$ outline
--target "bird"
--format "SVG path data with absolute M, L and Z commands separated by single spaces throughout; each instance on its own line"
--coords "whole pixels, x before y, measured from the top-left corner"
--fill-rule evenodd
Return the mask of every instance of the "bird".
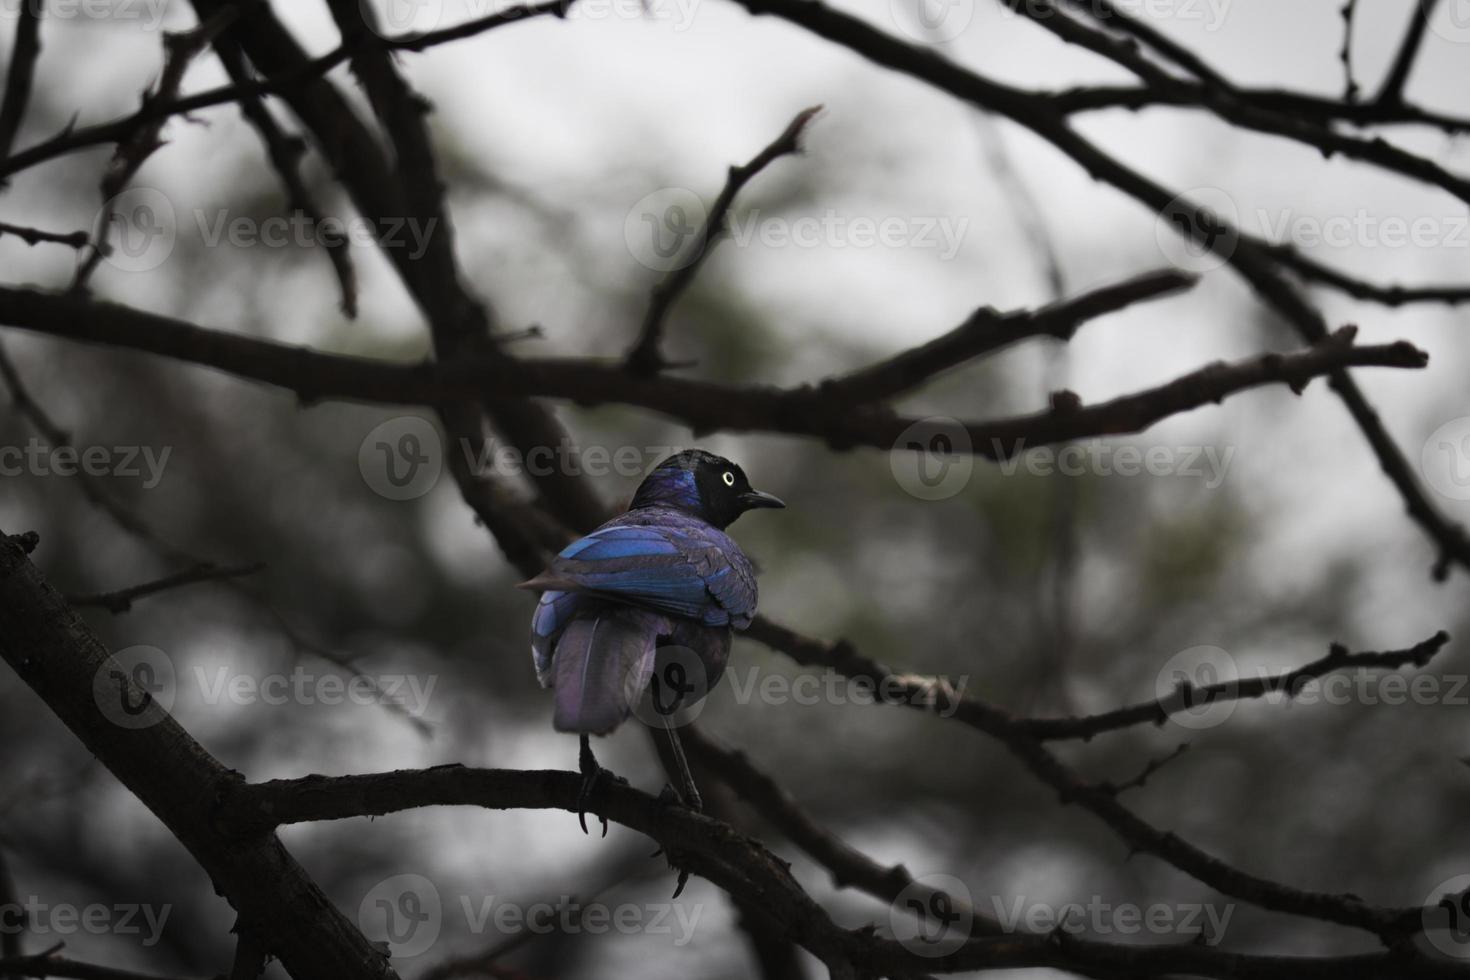
M 698 810 L 699 801 L 670 718 L 671 711 L 703 697 L 720 679 L 729 657 L 732 631 L 748 628 L 756 613 L 758 590 L 753 564 L 725 530 L 747 510 L 786 507 L 777 496 L 753 488 L 741 466 L 703 449 L 689 449 L 662 460 L 640 483 L 627 510 L 561 550 L 545 571 L 517 586 L 542 593 L 531 619 L 531 644 L 537 681 L 554 692 L 553 728 L 580 736 L 579 767 L 583 777 L 577 814 L 584 833 L 587 804 L 603 771 L 591 751 L 590 735 L 607 735 L 628 718 L 650 687 L 659 695 L 660 678 L 674 687 L 674 698 L 658 707 L 684 783 L 682 802 Z M 698 683 L 690 683 L 685 675 L 691 671 L 704 673 Z

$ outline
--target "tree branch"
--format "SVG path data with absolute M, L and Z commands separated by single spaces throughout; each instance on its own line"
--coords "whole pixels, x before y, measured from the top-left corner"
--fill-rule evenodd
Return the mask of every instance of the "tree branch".
M 1401 978 L 1470 977 L 1470 966 L 1435 963 L 1410 950 L 1356 957 L 1280 957 L 1235 953 L 1200 945 L 1150 946 L 1021 934 L 973 938 L 945 957 L 921 957 L 894 940 L 878 938 L 873 929 L 843 930 L 800 888 L 786 865 L 757 842 L 704 815 L 672 805 L 624 784 L 602 783 L 589 802 L 588 811 L 648 835 L 668 850 L 677 850 L 694 871 L 734 895 L 763 903 L 796 941 L 829 965 L 861 963 L 869 975 L 900 975 L 1043 966 L 1090 974 L 1102 967 L 1131 969 L 1146 977 L 1180 973 L 1210 977 L 1269 978 L 1306 977 L 1379 978 L 1386 970 Z M 219 818 L 226 830 L 252 834 L 285 824 L 381 815 L 426 806 L 469 805 L 492 809 L 577 809 L 581 777 L 573 772 L 500 770 L 444 766 L 428 769 L 333 777 L 317 776 L 239 785 L 221 801 Z
M 984 702 L 959 696 L 946 680 L 896 674 L 887 667 L 862 655 L 848 643 L 823 644 L 758 616 L 746 634 L 802 664 L 819 665 L 867 685 L 882 702 L 942 713 L 994 738 L 1003 744 L 1030 772 L 1057 793 L 1060 802 L 1079 805 L 1110 828 L 1132 851 L 1152 854 L 1224 894 L 1265 908 L 1370 931 L 1391 947 L 1424 928 L 1424 908 L 1375 908 L 1354 895 L 1310 892 L 1244 872 L 1204 852 L 1173 833 L 1156 828 L 1122 805 L 1109 787 L 1090 784 L 1070 769 L 1031 731 L 1028 723 Z M 1427 658 L 1444 643 L 1438 635 L 1410 652 Z M 1375 666 L 1399 662 L 1404 654 L 1364 654 Z
M 297 136 L 285 134 L 260 96 L 249 94 L 239 98 L 241 112 L 257 131 L 265 145 L 269 160 L 279 176 L 286 192 L 288 208 L 304 215 L 315 229 L 321 230 L 323 215 L 301 176 L 298 164 L 306 149 L 306 143 Z M 337 277 L 341 299 L 340 308 L 345 316 L 355 319 L 357 312 L 356 276 L 347 238 L 321 233 L 318 237 Z M 232 81 L 239 87 L 252 80 L 247 63 L 237 44 L 228 38 L 216 38 L 214 47 Z
M 396 975 L 385 959 L 326 897 L 272 834 L 258 834 L 246 840 L 224 837 L 213 822 L 209 805 L 241 780 L 198 745 L 138 681 L 112 659 L 86 623 L 43 580 L 14 539 L 0 537 L 0 659 L 4 660 L 91 752 L 162 821 L 201 866 L 239 914 L 245 926 L 270 939 L 271 949 L 293 975 L 351 980 L 388 980 Z M 142 727 L 123 727 L 102 711 L 106 699 L 94 693 L 100 685 L 119 697 L 118 716 Z
M 40 52 L 39 29 L 44 0 L 30 0 L 19 4 L 16 14 L 15 40 L 12 46 L 3 100 L 0 100 L 0 160 L 8 155 L 23 120 L 32 90 L 35 67 Z
M 763 431 L 820 437 L 836 448 L 866 446 L 889 450 L 920 420 L 827 397 L 820 388 L 785 389 L 731 385 L 666 376 L 643 378 L 596 359 L 561 358 L 463 357 L 447 364 L 396 365 L 204 329 L 191 324 L 118 305 L 0 286 L 0 323 L 73 339 L 141 350 L 206 366 L 292 390 L 307 402 L 325 398 L 370 402 L 432 405 L 472 397 L 492 388 L 507 396 L 564 398 L 582 405 L 619 403 L 651 410 L 681 421 L 695 430 Z M 1337 374 L 1354 365 L 1422 369 L 1428 356 L 1407 342 L 1355 347 L 1355 329 L 1346 327 L 1312 347 L 1288 354 L 1268 354 L 1245 361 L 1213 364 L 1154 388 L 1085 406 L 1064 392 L 1046 412 L 991 421 L 960 423 L 954 428 L 957 450 L 998 460 L 1037 445 L 1142 431 L 1163 418 L 1222 400 L 1233 393 L 1278 382 L 1298 391 L 1314 377 Z
M 65 233 L 48 232 L 35 228 L 0 222 L 0 236 L 9 235 L 20 238 L 33 247 L 42 242 L 66 245 L 74 249 L 85 248 L 89 242 L 89 235 L 84 231 Z
M 1088 740 L 1098 734 L 1144 724 L 1162 725 L 1175 713 L 1218 702 L 1258 699 L 1270 695 L 1296 696 L 1307 682 L 1335 673 L 1353 670 L 1380 670 L 1392 672 L 1407 666 L 1422 668 L 1445 647 L 1450 637 L 1446 631 L 1441 632 L 1403 651 L 1351 653 L 1340 644 L 1333 644 L 1326 656 L 1293 670 L 1268 676 L 1231 680 L 1199 687 L 1185 682 L 1168 696 L 1095 715 L 1070 718 L 1017 720 L 1019 727 L 1032 737 L 1043 740 L 1074 739 Z
M 63 155 L 93 146 L 120 142 L 141 128 L 176 116 L 263 95 L 283 95 L 326 73 L 346 61 L 349 53 L 346 46 L 340 46 L 325 55 L 305 61 L 290 70 L 276 74 L 271 78 L 224 85 L 191 95 L 164 102 L 146 102 L 133 114 L 106 122 L 80 128 L 69 125 L 55 136 L 8 156 L 0 152 L 0 182 L 15 173 Z M 393 50 L 420 51 L 436 45 L 477 35 L 499 27 L 548 14 L 563 18 L 574 0 L 543 0 L 543 2 L 516 4 L 467 24 L 424 35 L 411 35 L 385 40 Z
M 1123 309 L 1134 304 L 1192 288 L 1197 278 L 1174 270 L 1159 270 L 1031 311 L 998 312 L 991 307 L 980 307 L 965 323 L 938 338 L 861 369 L 821 383 L 824 392 L 840 399 L 856 401 L 879 401 L 899 396 L 935 378 L 947 369 L 1030 337 L 1047 336 L 1063 341 L 1070 340 L 1082 323 Z
M 1414 66 L 1432 16 L 1439 0 L 1416 0 L 1415 8 L 1410 17 L 1410 24 L 1388 74 L 1375 99 L 1377 103 L 1385 105 L 1401 105 L 1403 101 L 1403 90 Z
M 897 40 L 857 18 L 830 8 L 818 0 L 735 0 L 753 14 L 774 14 L 883 66 L 915 78 L 979 108 L 1001 114 L 1045 139 L 1094 177 L 1131 196 L 1158 215 L 1174 212 L 1187 217 L 1188 230 L 1175 230 L 1202 243 L 1232 265 L 1307 343 L 1318 344 L 1329 332 L 1322 315 L 1282 277 L 1270 253 L 1218 218 L 1117 160 L 1077 133 L 1044 97 L 996 82 L 937 57 L 928 51 Z M 1451 562 L 1470 570 L 1470 537 L 1462 526 L 1446 518 L 1430 500 L 1408 460 L 1387 431 L 1377 413 L 1345 370 L 1331 374 L 1330 382 L 1379 459 L 1382 468 L 1404 500 L 1409 513 L 1440 550 L 1431 574 L 1440 581 L 1447 577 Z
M 727 230 L 729 211 L 737 194 L 758 173 L 781 156 L 801 154 L 801 139 L 806 128 L 822 107 L 818 105 L 800 111 L 777 138 L 743 166 L 730 166 L 726 182 L 710 209 L 706 219 L 695 235 L 692 251 L 684 264 L 668 273 L 652 290 L 649 305 L 642 322 L 638 339 L 626 354 L 627 367 L 633 372 L 645 375 L 654 374 L 671 364 L 665 360 L 660 348 L 665 319 L 671 306 L 693 281 L 703 263 Z

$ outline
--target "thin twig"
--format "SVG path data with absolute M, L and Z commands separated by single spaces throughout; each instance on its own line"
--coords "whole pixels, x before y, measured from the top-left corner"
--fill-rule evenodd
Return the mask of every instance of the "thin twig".
M 725 185 L 711 206 L 705 220 L 694 236 L 691 250 L 683 264 L 671 271 L 653 287 L 637 340 L 627 353 L 626 361 L 630 370 L 640 374 L 653 374 L 669 365 L 660 349 L 665 320 L 672 305 L 693 281 L 703 263 L 727 230 L 729 211 L 737 194 L 757 174 L 781 156 L 800 154 L 803 132 L 822 109 L 820 105 L 800 110 L 777 138 L 743 165 L 730 167 Z
M 260 95 L 243 95 L 240 100 L 241 111 L 259 134 L 266 148 L 268 156 L 286 191 L 288 208 L 305 216 L 317 233 L 317 237 L 331 264 L 338 280 L 341 311 L 350 319 L 357 315 L 357 295 L 356 276 L 346 236 L 330 234 L 323 230 L 323 213 L 316 203 L 300 172 L 299 164 L 307 146 L 301 137 L 284 133 Z M 233 82 L 241 86 L 251 80 L 247 63 L 236 42 L 226 34 L 215 38 L 214 47 Z
M 82 231 L 63 233 L 49 232 L 30 227 L 0 222 L 0 236 L 9 235 L 21 238 L 29 247 L 44 242 L 66 245 L 74 249 L 86 248 L 89 242 L 88 232 Z
M 1342 45 L 1338 55 L 1343 67 L 1345 85 L 1343 99 L 1347 103 L 1354 103 L 1359 100 L 1360 88 L 1354 78 L 1352 48 L 1357 0 L 1344 0 L 1340 15 L 1343 22 Z
M 73 291 L 81 291 L 110 248 L 108 241 L 115 213 L 115 199 L 127 186 L 149 157 L 163 145 L 160 136 L 166 117 L 160 116 L 145 123 L 119 141 L 100 183 L 100 189 L 103 205 L 91 252 L 78 268 L 71 287 Z M 177 98 L 186 71 L 191 61 L 208 46 L 209 42 L 235 19 L 237 11 L 234 7 L 223 10 L 188 32 L 165 35 L 165 63 L 160 77 L 152 92 L 145 96 L 144 102 L 167 103 Z
M 1403 105 L 1403 91 L 1415 64 L 1431 18 L 1436 9 L 1439 0 L 1415 0 L 1415 4 L 1406 33 L 1388 74 L 1374 101 L 1381 105 Z
M 251 575 L 263 569 L 264 563 L 255 563 L 221 567 L 210 563 L 200 564 L 156 580 L 105 593 L 68 595 L 68 602 L 74 607 L 100 607 L 111 613 L 120 614 L 130 610 L 135 600 L 187 585 Z
M 161 122 L 175 115 L 186 115 L 203 109 L 232 103 L 245 98 L 289 93 L 319 78 L 348 59 L 350 51 L 343 44 L 324 55 L 305 61 L 288 71 L 274 74 L 271 78 L 228 84 L 166 102 L 147 102 L 133 113 L 110 121 L 80 128 L 70 123 L 54 136 L 7 157 L 0 153 L 0 182 L 18 172 L 63 155 L 93 146 L 120 142 L 143 127 Z M 384 41 L 386 45 L 396 50 L 419 51 L 431 46 L 480 34 L 501 26 L 544 15 L 563 16 L 569 5 L 568 0 L 546 0 L 540 3 L 519 4 L 474 22 L 474 31 L 467 31 L 466 27 L 448 28 L 429 35 L 412 35 Z

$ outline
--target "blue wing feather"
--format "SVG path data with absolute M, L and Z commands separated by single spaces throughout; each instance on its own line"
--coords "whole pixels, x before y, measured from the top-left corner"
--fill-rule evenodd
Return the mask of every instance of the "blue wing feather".
M 747 626 L 754 612 L 757 597 L 753 568 L 733 540 L 716 528 L 680 513 L 659 508 L 645 508 L 622 516 L 565 548 L 549 569 L 556 577 L 586 591 L 713 625 Z
M 550 683 L 553 652 L 556 638 L 574 617 L 583 598 L 579 593 L 561 591 L 548 591 L 541 595 L 532 620 L 532 648 L 537 677 L 543 687 Z

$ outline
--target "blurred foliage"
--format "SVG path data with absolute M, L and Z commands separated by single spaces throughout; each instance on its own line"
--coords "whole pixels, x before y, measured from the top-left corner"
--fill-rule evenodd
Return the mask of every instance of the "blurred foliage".
M 264 560 L 269 568 L 243 585 L 204 584 L 142 601 L 127 615 L 87 614 L 114 649 L 145 643 L 167 651 L 181 679 L 175 712 L 209 750 L 254 779 L 443 764 L 572 768 L 576 740 L 551 733 L 548 697 L 535 684 L 525 637 L 531 601 L 446 476 L 428 496 L 402 503 L 374 495 L 357 469 L 358 446 L 394 410 L 334 404 L 300 407 L 290 395 L 146 357 L 7 334 L 1 338 L 36 395 L 82 445 L 167 447 L 172 455 L 160 486 L 106 477 L 101 486 L 175 548 L 212 561 Z M 1281 525 L 1249 484 L 1233 479 L 1206 490 L 1200 480 L 1009 475 L 982 461 L 959 497 L 925 504 L 904 493 L 883 453 L 845 452 L 778 437 L 716 435 L 698 441 L 741 461 L 756 483 L 785 497 L 789 510 L 746 518 L 734 530 L 762 570 L 762 610 L 819 637 L 845 637 L 894 667 L 961 678 L 969 692 L 1009 708 L 1093 711 L 1154 696 L 1161 666 L 1177 651 L 1204 643 L 1227 648 L 1243 669 L 1281 669 L 1320 656 L 1334 637 L 1354 645 L 1402 646 L 1458 621 L 1364 637 L 1352 616 L 1374 555 L 1306 562 L 1291 590 L 1263 591 L 1256 547 Z M 1470 785 L 1458 760 L 1462 711 L 1424 707 L 1242 705 L 1217 729 L 1143 728 L 1061 748 L 1090 777 L 1122 781 L 1183 740 L 1195 748 L 1127 798 L 1147 817 L 1245 868 L 1310 889 L 1350 891 L 1386 904 L 1416 902 L 1470 859 L 1458 822 Z M 983 908 L 1015 900 L 1222 901 L 1152 859 L 1134 858 L 1095 822 L 1059 803 L 986 738 L 919 712 L 841 704 L 740 703 L 729 682 L 712 695 L 700 724 L 747 751 L 819 818 L 882 860 L 962 876 Z M 0 794 L 0 846 L 22 893 L 58 902 L 145 902 L 174 909 L 157 949 L 117 935 L 68 937 L 68 954 L 163 973 L 214 974 L 230 958 L 230 915 L 198 868 L 12 676 L 0 676 L 0 727 L 9 778 Z M 608 894 L 627 901 L 663 900 L 670 881 L 634 834 L 615 829 L 606 841 L 581 838 L 570 815 L 444 811 L 286 831 L 286 842 L 350 915 L 379 880 L 401 872 L 428 875 L 451 908 L 462 895 L 536 901 L 641 867 Z M 440 128 L 441 157 L 475 287 L 495 299 L 509 330 L 544 304 L 547 338 L 516 349 L 618 353 L 633 336 L 651 277 L 599 244 L 622 215 L 594 193 L 550 204 L 494 172 Z M 210 325 L 400 361 L 424 357 L 428 347 L 418 318 L 399 296 L 343 321 L 325 259 L 312 249 L 210 249 L 190 233 L 154 280 L 153 309 L 196 315 Z M 892 350 L 801 320 L 784 321 L 733 270 L 746 255 L 717 254 L 670 318 L 671 355 L 717 381 L 812 379 Z M 41 532 L 36 559 L 57 589 L 87 593 L 143 582 L 177 568 L 88 502 L 74 479 L 4 477 L 3 530 Z M 707 909 L 695 944 L 645 964 L 650 937 L 590 936 L 528 944 L 513 961 L 531 976 L 746 976 L 747 954 L 718 891 L 696 882 L 686 900 Z M 207 704 L 194 676 L 343 673 L 308 647 L 328 650 L 370 675 L 403 674 L 434 683 L 425 711 L 430 737 L 382 706 Z M 979 417 L 1037 408 L 1045 397 L 1024 350 L 954 372 L 916 399 L 924 409 Z M 283 200 L 256 147 L 244 140 L 214 162 L 208 205 L 253 220 L 277 214 Z M 690 433 L 639 411 L 563 409 L 580 446 L 689 446 Z M 1310 923 L 1280 924 L 1240 908 L 1229 942 L 1307 951 L 1336 936 Z M 599 749 L 605 764 L 652 791 L 662 782 L 647 741 L 632 723 Z M 752 198 L 770 213 L 798 214 L 833 189 L 799 170 Z M 878 903 L 828 889 L 825 873 L 797 859 L 797 871 L 852 924 L 888 921 Z M 793 678 L 804 671 L 748 641 L 738 641 L 731 679 Z M 496 942 L 455 921 L 432 952 L 403 966 L 414 977 L 445 956 Z M 355 249 L 369 298 L 394 290 L 382 259 Z M 94 160 L 58 163 L 57 187 L 88 188 Z M 35 432 L 10 411 L 0 418 L 0 445 L 23 447 Z M 608 503 L 626 501 L 637 476 L 600 475 L 595 482 Z M 1074 527 L 1075 556 L 1058 568 L 1058 523 Z M 315 164 L 311 179 L 334 213 L 346 211 Z M 514 215 L 515 238 L 496 237 L 483 216 Z M 1271 431 L 1220 431 L 1221 443 L 1271 439 Z M 1247 320 L 1251 344 L 1267 342 L 1266 326 Z M 495 259 L 520 254 L 514 278 Z M 1459 654 L 1438 671 L 1464 670 Z

